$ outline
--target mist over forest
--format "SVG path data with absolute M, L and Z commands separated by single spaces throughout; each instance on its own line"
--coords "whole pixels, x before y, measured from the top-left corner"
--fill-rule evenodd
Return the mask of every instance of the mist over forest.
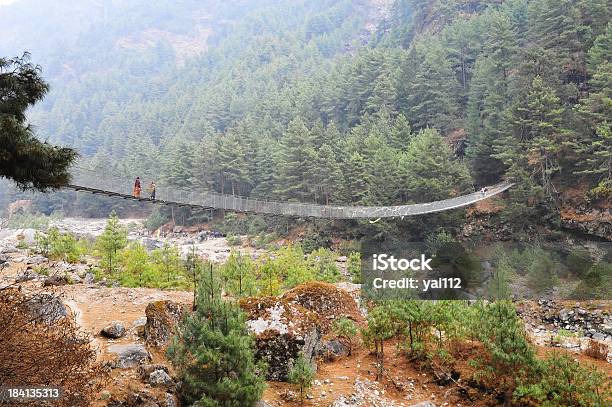
M 79 164 L 104 172 L 155 180 L 162 185 L 287 201 L 365 205 L 387 205 L 444 199 L 507 179 L 521 186 L 511 190 L 505 217 L 520 229 L 533 222 L 559 226 L 566 191 L 572 190 L 570 207 L 609 199 L 611 190 L 610 127 L 610 9 L 604 0 L 560 1 L 539 0 L 481 1 L 211 1 L 65 1 L 43 2 L 21 0 L 0 8 L 4 40 L 0 45 L 0 55 L 17 56 L 27 50 L 51 86 L 50 94 L 28 114 L 39 138 L 76 148 L 82 156 Z M 40 198 L 40 208 L 47 212 L 59 209 L 90 215 L 122 206 L 89 199 L 70 200 L 61 196 Z M 433 224 L 453 225 L 453 219 L 436 217 Z

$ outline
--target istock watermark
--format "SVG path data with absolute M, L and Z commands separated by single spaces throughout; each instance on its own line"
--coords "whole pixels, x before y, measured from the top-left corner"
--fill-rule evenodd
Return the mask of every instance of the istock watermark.
M 434 270 L 431 265 L 433 258 L 423 253 L 418 258 L 396 258 L 393 254 L 381 253 L 372 255 L 372 271 L 377 272 L 388 272 L 386 276 L 373 277 L 372 282 L 372 288 L 377 289 L 395 289 L 416 290 L 424 292 L 431 290 L 444 289 L 461 289 L 461 278 L 456 277 L 450 278 L 423 279 L 412 277 L 401 277 L 401 272 L 433 272 Z
M 612 300 L 612 247 L 610 243 L 593 244 L 583 247 L 575 245 L 552 243 L 525 244 L 495 243 L 472 245 L 455 241 L 438 242 L 412 242 L 372 243 L 363 245 L 361 252 L 361 291 L 363 296 L 375 299 L 459 299 L 463 300 L 486 299 L 537 299 L 551 294 L 560 299 L 593 300 Z
M 385 271 L 389 270 L 396 271 L 405 271 L 410 269 L 414 271 L 423 270 L 428 270 L 432 271 L 430 264 L 433 258 L 427 258 L 426 254 L 421 254 L 421 258 L 409 259 L 402 258 L 396 259 L 393 255 L 383 254 L 376 254 L 372 255 L 373 261 L 373 270 Z

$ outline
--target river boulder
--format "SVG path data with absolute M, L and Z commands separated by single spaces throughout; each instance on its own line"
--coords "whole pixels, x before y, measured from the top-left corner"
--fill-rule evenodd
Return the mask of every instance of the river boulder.
M 175 331 L 176 327 L 181 320 L 185 311 L 183 305 L 167 300 L 153 302 L 148 304 L 145 310 L 145 314 L 147 319 L 144 329 L 144 337 L 147 344 L 161 348 L 166 347 Z
M 290 367 L 301 352 L 307 360 L 313 361 L 321 345 L 322 331 L 317 314 L 299 305 L 277 297 L 254 297 L 240 300 L 240 305 L 247 315 L 247 325 L 250 332 L 255 335 L 256 351 L 256 359 L 265 361 L 268 366 L 268 380 L 279 381 L 286 381 Z

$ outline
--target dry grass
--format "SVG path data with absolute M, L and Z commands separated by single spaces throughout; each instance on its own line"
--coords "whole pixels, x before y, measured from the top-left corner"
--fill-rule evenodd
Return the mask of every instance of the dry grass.
M 56 386 L 62 389 L 63 397 L 52 405 L 69 407 L 89 406 L 98 388 L 102 374 L 100 367 L 95 364 L 96 351 L 90 346 L 90 338 L 80 332 L 73 318 L 69 315 L 57 318 L 49 313 L 32 311 L 32 296 L 24 294 L 19 288 L 5 288 L 0 291 L 0 383 L 6 386 Z M 45 301 L 55 298 L 52 294 L 38 294 L 38 299 Z M 20 403 L 20 405 L 40 405 L 40 400 L 29 403 Z

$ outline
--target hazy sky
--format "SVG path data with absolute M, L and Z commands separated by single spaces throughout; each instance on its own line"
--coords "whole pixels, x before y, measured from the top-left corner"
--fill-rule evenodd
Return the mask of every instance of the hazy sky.
M 0 0 L 0 6 L 3 5 L 9 4 L 14 2 L 18 0 Z

